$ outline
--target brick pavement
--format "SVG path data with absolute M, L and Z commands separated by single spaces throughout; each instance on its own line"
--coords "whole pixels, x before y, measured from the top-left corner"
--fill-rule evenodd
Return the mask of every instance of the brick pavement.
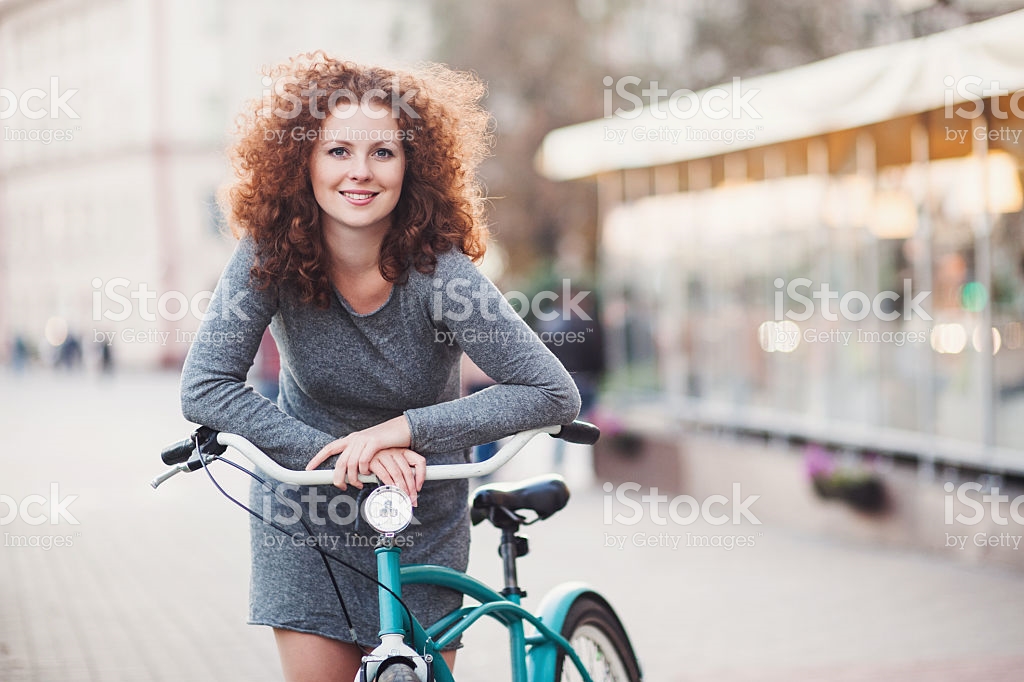
M 19 520 L 0 528 L 0 678 L 4 681 L 280 680 L 270 630 L 244 625 L 247 593 L 246 519 L 203 481 L 180 477 L 154 493 L 146 483 L 160 468 L 155 453 L 189 429 L 177 411 L 176 376 L 131 374 L 114 380 L 44 375 L 0 380 L 2 450 L 0 454 L 0 493 L 23 499 L 30 494 L 48 495 L 50 482 L 58 481 L 61 495 L 79 495 L 67 508 L 80 523 L 30 526 Z M 1000 569 L 956 563 L 946 554 L 925 554 L 849 544 L 772 527 L 690 526 L 685 529 L 658 526 L 647 520 L 635 526 L 602 524 L 602 490 L 587 483 L 581 448 L 569 448 L 570 480 L 578 483 L 568 509 L 529 530 L 533 553 L 520 562 L 520 577 L 535 604 L 546 589 L 565 579 L 584 579 L 597 585 L 619 608 L 641 656 L 649 681 L 744 682 L 751 680 L 1007 680 L 1024 678 L 1024 576 Z M 496 624 L 469 633 L 457 669 L 461 680 L 502 680 L 492 672 L 508 654 Z M 496 582 L 500 579 L 494 528 L 476 528 L 471 563 L 474 574 Z M 688 533 L 695 535 L 755 535 L 754 548 L 671 548 L 672 538 Z M 529 475 L 547 466 L 550 451 L 541 444 L 521 456 L 506 476 Z M 3 546 L 9 537 L 71 536 L 72 546 L 51 548 Z M 637 532 L 669 546 L 633 547 Z M 623 549 L 608 546 L 615 537 L 625 537 Z M 246 485 L 239 477 L 231 485 L 239 493 Z

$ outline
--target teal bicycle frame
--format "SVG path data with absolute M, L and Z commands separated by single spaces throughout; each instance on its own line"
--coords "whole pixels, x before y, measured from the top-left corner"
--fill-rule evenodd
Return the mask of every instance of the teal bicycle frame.
M 452 675 L 439 652 L 485 615 L 503 624 L 509 632 L 512 682 L 553 682 L 559 650 L 564 650 L 575 665 L 585 682 L 594 682 L 569 643 L 560 633 L 565 616 L 574 600 L 583 593 L 597 594 L 583 583 L 566 583 L 553 590 L 541 604 L 539 617 L 520 605 L 519 594 L 503 596 L 483 583 L 465 574 L 446 567 L 423 564 L 400 566 L 400 547 L 383 546 L 375 549 L 380 583 L 400 596 L 402 585 L 422 584 L 439 586 L 454 590 L 479 602 L 477 606 L 463 607 L 448 614 L 426 630 L 414 619 L 410 625 L 405 611 L 396 598 L 383 587 L 379 588 L 381 635 L 401 634 L 409 646 L 433 657 L 433 671 L 436 682 L 454 682 Z M 527 637 L 524 622 L 533 626 L 538 634 Z

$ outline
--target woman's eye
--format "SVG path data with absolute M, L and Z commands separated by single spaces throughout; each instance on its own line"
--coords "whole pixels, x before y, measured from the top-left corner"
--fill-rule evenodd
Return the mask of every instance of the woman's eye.
M 345 154 L 348 150 L 343 147 L 336 147 L 329 150 L 327 154 L 334 156 L 341 156 Z
M 375 155 L 381 158 L 388 158 L 394 156 L 394 152 L 387 148 L 380 148 L 375 151 Z

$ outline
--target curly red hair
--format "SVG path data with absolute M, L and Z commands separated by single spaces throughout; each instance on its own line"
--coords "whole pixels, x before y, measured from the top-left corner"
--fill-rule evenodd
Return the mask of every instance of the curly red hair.
M 335 94 L 345 90 L 361 100 L 370 91 L 382 91 L 396 116 L 407 161 L 401 195 L 392 215 L 392 226 L 380 246 L 379 269 L 386 281 L 403 284 L 411 266 L 424 273 L 433 272 L 438 254 L 456 247 L 476 262 L 485 252 L 484 197 L 475 171 L 490 149 L 492 141 L 491 116 L 479 105 L 486 88 L 473 74 L 455 71 L 441 65 L 427 65 L 413 74 L 333 59 L 321 51 L 301 54 L 264 72 L 274 85 L 261 100 L 251 101 L 236 123 L 239 138 L 230 151 L 236 178 L 221 191 L 234 236 L 251 235 L 257 246 L 257 260 L 250 272 L 260 289 L 283 281 L 295 286 L 303 302 L 328 307 L 332 290 L 319 210 L 310 182 L 309 163 L 316 136 L 331 102 L 348 102 Z

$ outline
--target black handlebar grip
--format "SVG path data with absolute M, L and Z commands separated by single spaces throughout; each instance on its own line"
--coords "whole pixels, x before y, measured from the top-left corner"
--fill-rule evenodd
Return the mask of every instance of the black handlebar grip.
M 164 448 L 161 453 L 161 458 L 164 463 L 168 465 L 175 465 L 186 461 L 190 458 L 195 446 L 191 439 L 185 439 Z
M 596 426 L 587 422 L 576 420 L 570 424 L 562 426 L 560 431 L 554 436 L 568 442 L 591 445 L 597 442 L 600 436 L 600 429 Z

